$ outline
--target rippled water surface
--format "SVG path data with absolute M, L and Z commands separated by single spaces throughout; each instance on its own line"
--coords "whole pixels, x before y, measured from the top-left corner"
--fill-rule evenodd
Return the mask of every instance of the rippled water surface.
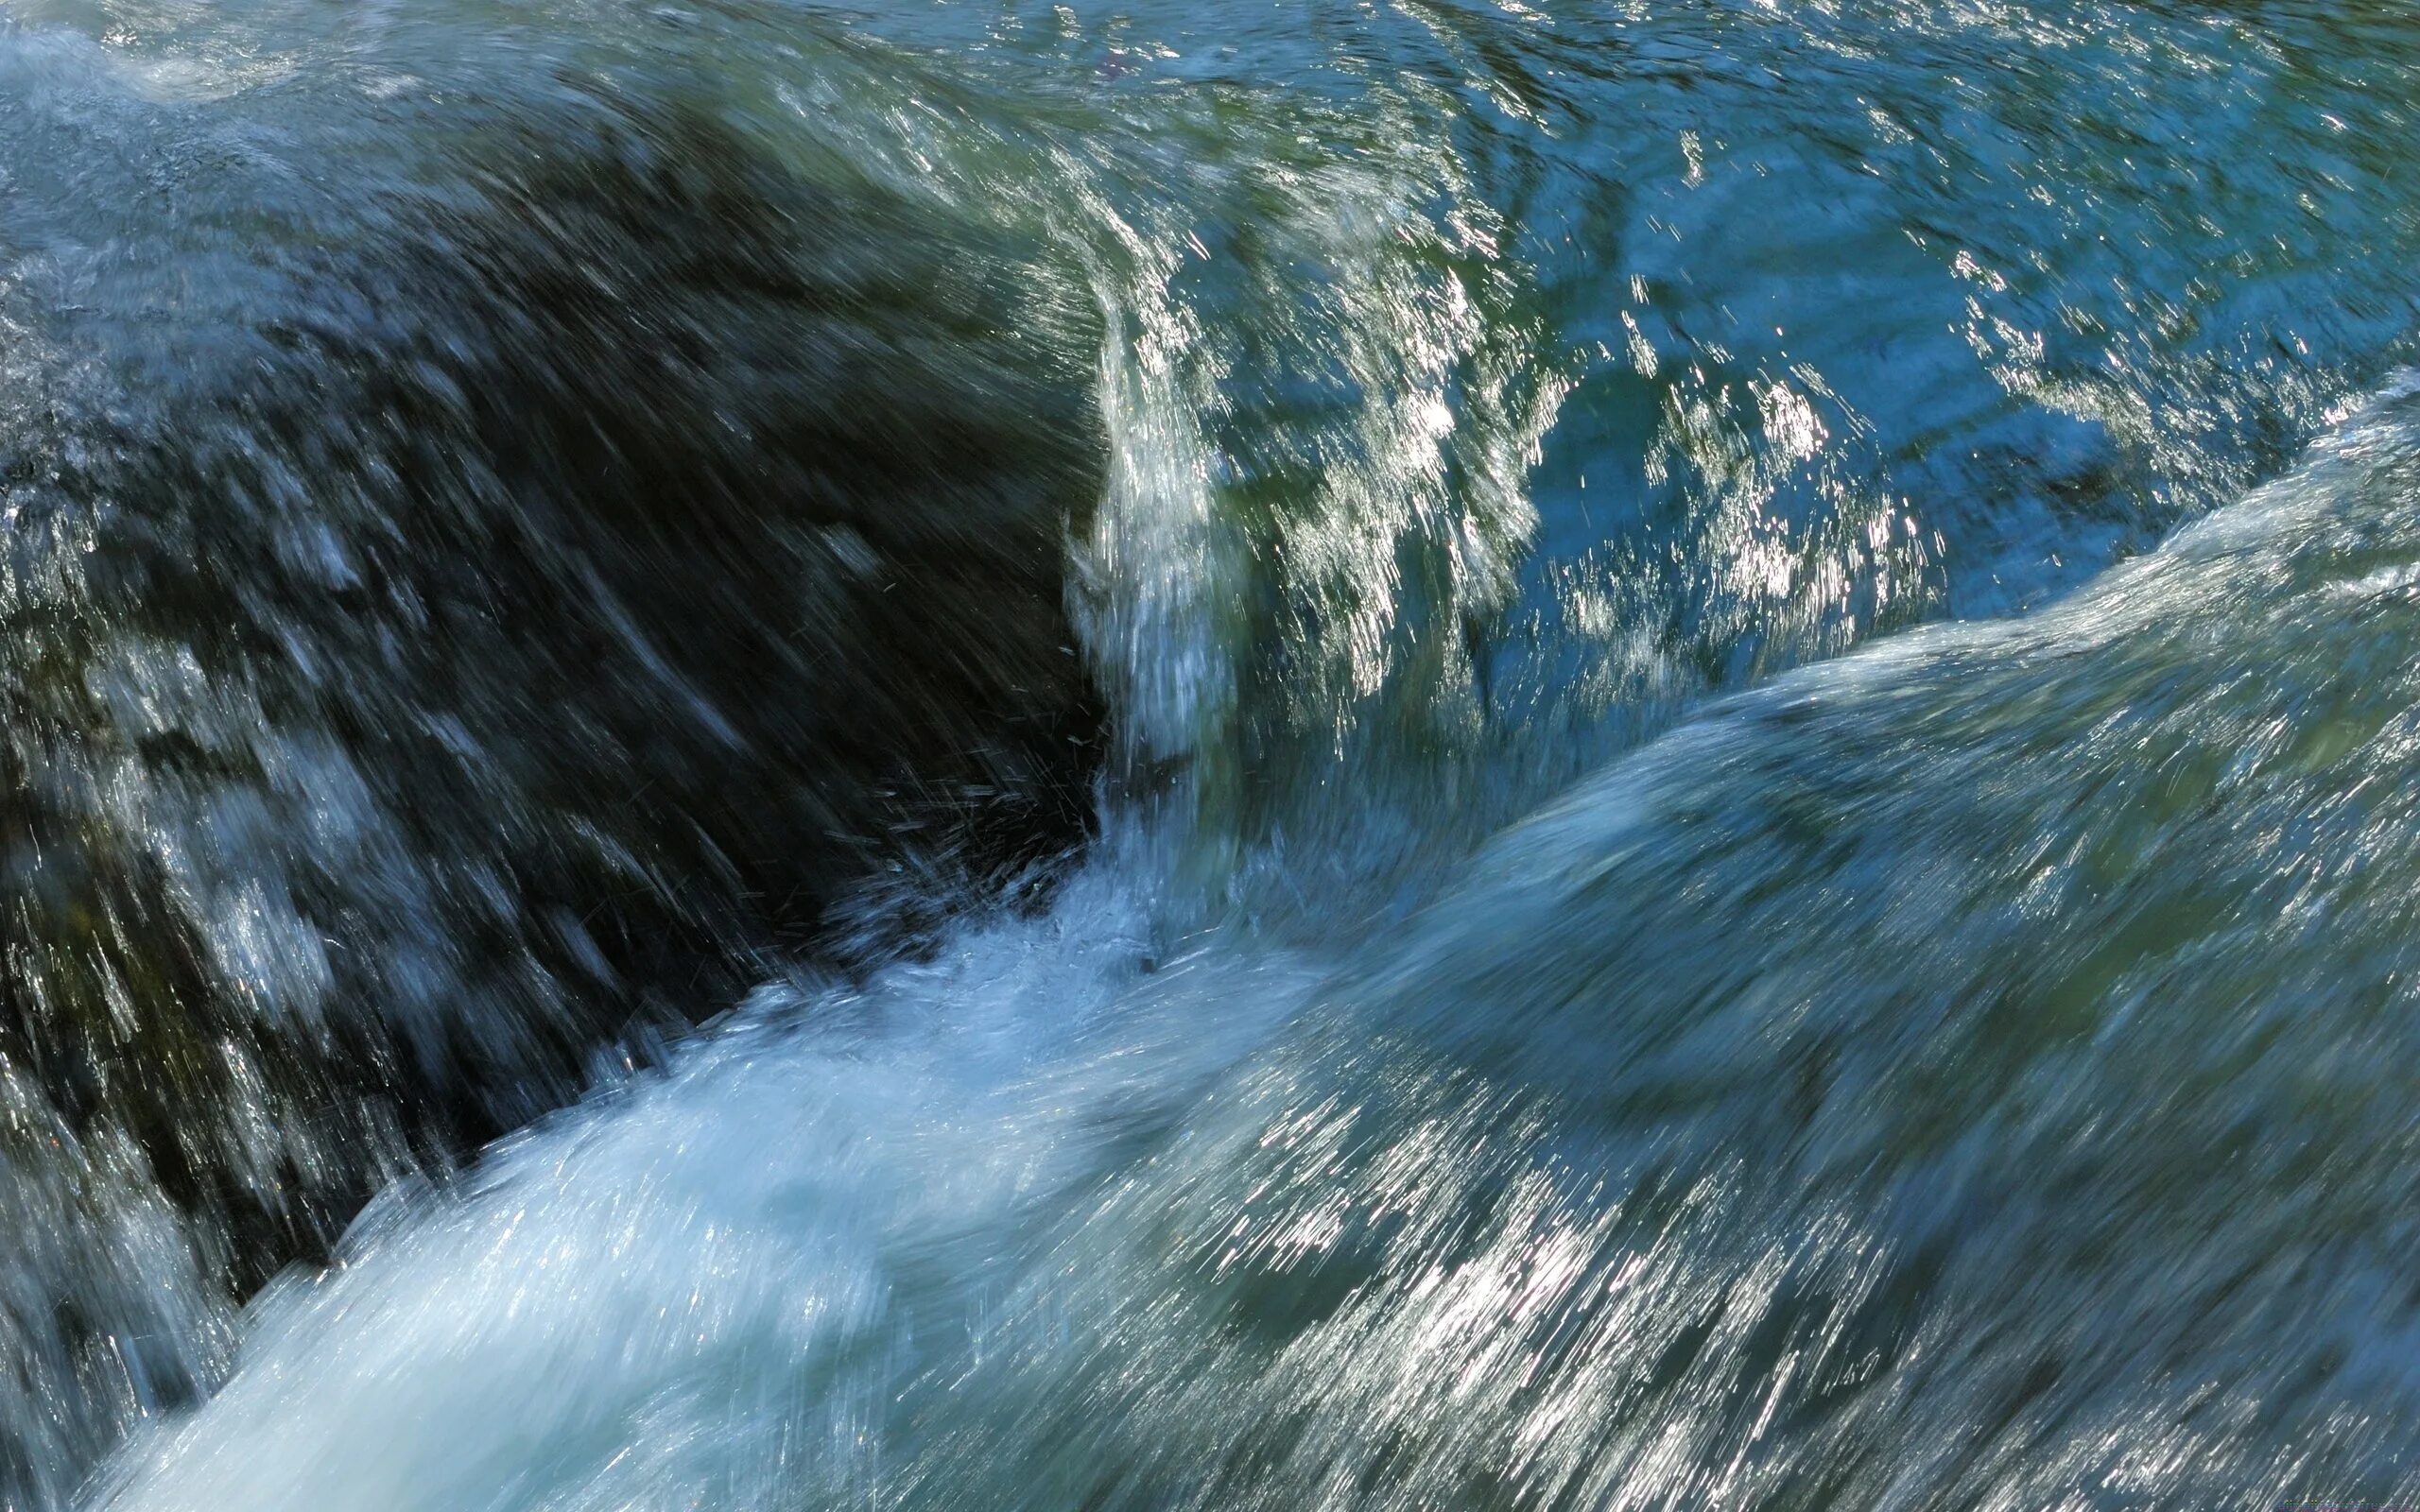
M 977 5 L 445 0 L 0 0 L 0 1509 L 495 1512 L 821 1508 L 2254 1508 L 2420 1500 L 2420 12 L 2377 0 Z

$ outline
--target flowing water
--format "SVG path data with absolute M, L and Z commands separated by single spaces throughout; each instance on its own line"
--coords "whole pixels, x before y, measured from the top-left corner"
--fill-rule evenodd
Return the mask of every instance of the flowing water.
M 834 6 L 750 0 L 0 0 L 0 1507 L 14 1512 L 927 1508 L 2269 1507 L 2420 1501 L 2420 15 L 2397 0 L 1666 0 Z

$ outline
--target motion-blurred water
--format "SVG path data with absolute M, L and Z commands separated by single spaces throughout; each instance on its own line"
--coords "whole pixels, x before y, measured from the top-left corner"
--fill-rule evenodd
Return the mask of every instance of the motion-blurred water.
M 2393 4 L 1719 3 L 1062 6 L 0 0 L 0 1507 L 257 1509 L 2247 1506 L 2420 1499 L 2420 16 Z

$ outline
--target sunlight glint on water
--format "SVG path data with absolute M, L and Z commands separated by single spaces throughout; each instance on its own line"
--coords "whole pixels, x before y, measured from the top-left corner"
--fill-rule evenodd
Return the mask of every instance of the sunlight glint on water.
M 1969 1507 L 2386 1504 L 2420 1497 L 2411 909 L 2420 888 L 2420 433 L 2400 380 L 2420 319 L 2420 24 L 2395 5 L 1755 4 L 994 7 L 0 0 L 0 1508 L 206 1509 Z

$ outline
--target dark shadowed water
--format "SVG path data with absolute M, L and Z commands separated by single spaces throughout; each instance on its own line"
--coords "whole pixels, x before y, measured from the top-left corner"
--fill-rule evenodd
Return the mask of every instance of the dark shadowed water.
M 2420 15 L 2402 4 L 1803 0 L 875 7 L 483 0 L 0 0 L 0 1508 L 491 1512 L 729 1509 L 2266 1508 L 2420 1501 Z

